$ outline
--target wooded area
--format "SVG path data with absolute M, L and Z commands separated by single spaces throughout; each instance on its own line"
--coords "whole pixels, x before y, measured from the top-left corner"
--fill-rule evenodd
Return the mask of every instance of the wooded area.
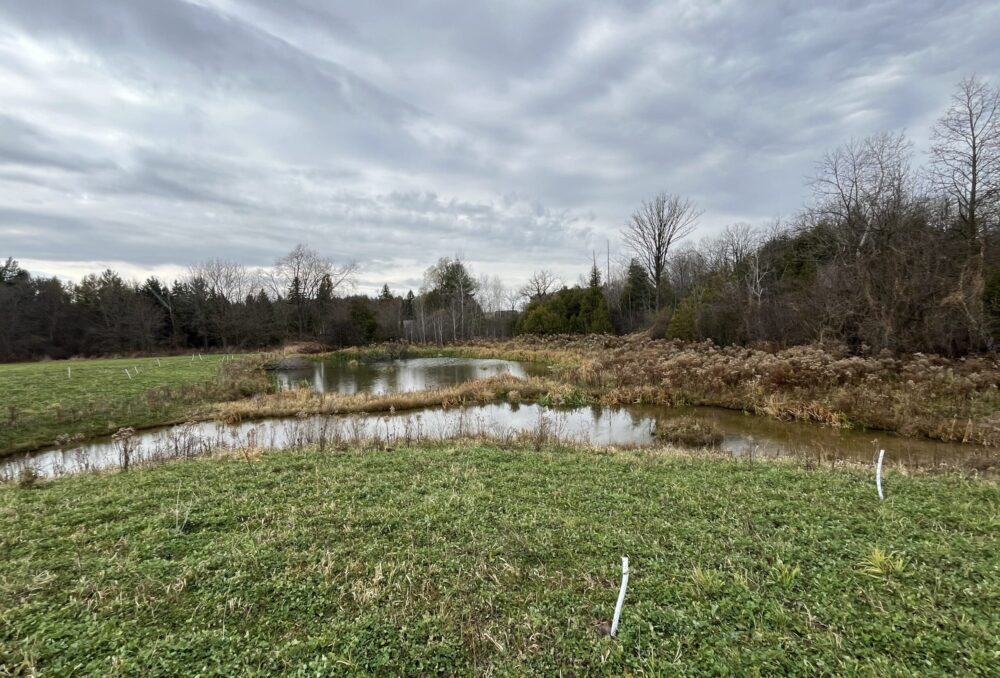
M 622 229 L 625 254 L 602 272 L 595 262 L 587 279 L 566 287 L 551 271 L 538 271 L 524 287 L 512 290 L 497 277 L 476 276 L 460 258 L 443 258 L 427 270 L 422 288 L 402 294 L 386 288 L 375 298 L 352 293 L 356 264 L 339 265 L 301 244 L 265 270 L 216 259 L 190 268 L 187 276 L 170 284 L 152 277 L 141 283 L 127 281 L 113 271 L 87 276 L 77 284 L 29 275 L 11 257 L 0 269 L 0 361 L 166 350 L 260 348 L 292 339 L 315 339 L 339 346 L 398 339 L 440 343 L 471 338 L 534 334 L 630 332 L 650 327 L 653 335 L 726 344 L 842 342 L 855 351 L 921 351 L 957 355 L 996 348 L 1000 333 L 1000 95 L 989 83 L 972 77 L 960 83 L 947 110 L 932 129 L 927 163 L 915 168 L 911 142 L 899 132 L 851 140 L 826 154 L 816 166 L 811 203 L 792 219 L 759 226 L 742 223 L 729 226 L 718 237 L 678 246 L 695 228 L 700 212 L 689 199 L 663 192 L 642 203 Z

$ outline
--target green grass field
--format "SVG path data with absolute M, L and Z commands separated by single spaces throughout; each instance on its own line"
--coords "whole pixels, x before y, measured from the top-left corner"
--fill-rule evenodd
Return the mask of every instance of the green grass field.
M 136 472 L 71 477 L 30 487 L 0 486 L 0 665 L 13 674 L 78 675 L 572 674 L 729 674 L 996 675 L 1000 660 L 1000 487 L 992 482 L 951 475 L 888 475 L 886 501 L 879 504 L 869 471 L 811 470 L 787 463 L 756 464 L 646 452 L 530 451 L 456 444 L 439 447 L 344 453 L 273 453 L 251 461 L 229 458 L 176 462 Z M 610 620 L 618 590 L 622 554 L 630 555 L 633 570 L 618 640 L 603 636 L 596 625 Z
M 182 356 L 154 358 L 98 359 L 0 364 L 0 454 L 52 444 L 61 436 L 109 434 L 124 426 L 139 428 L 177 421 L 193 414 L 203 405 L 241 393 L 236 381 L 249 375 L 222 374 L 221 367 L 241 364 L 232 362 L 224 363 L 224 356 L 206 355 L 201 358 Z

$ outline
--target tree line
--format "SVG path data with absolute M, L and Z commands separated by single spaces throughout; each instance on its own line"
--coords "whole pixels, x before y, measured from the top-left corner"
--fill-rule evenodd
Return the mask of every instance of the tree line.
M 845 143 L 823 156 L 811 181 L 813 200 L 795 219 L 758 226 L 731 224 L 719 237 L 681 249 L 675 244 L 691 233 L 700 213 L 690 201 L 663 193 L 642 204 L 625 227 L 622 236 L 634 257 L 622 267 L 609 298 L 618 299 L 619 329 L 624 332 L 650 323 L 657 335 L 695 340 L 711 339 L 720 344 L 764 342 L 787 344 L 829 340 L 844 342 L 857 351 L 931 351 L 953 355 L 996 348 L 1000 335 L 1000 90 L 973 76 L 959 83 L 950 105 L 932 128 L 927 162 L 915 169 L 911 142 L 902 133 L 886 132 Z
M 190 267 L 186 275 L 169 284 L 152 276 L 143 282 L 127 281 L 114 270 L 88 275 L 75 285 L 55 277 L 34 277 L 11 258 L 0 264 L 0 354 L 1 361 L 161 351 L 196 350 L 200 351 L 262 348 L 298 340 L 317 340 L 337 347 L 400 339 L 441 343 L 481 336 L 504 337 L 512 334 L 517 301 L 495 276 L 474 279 L 467 265 L 458 258 L 443 258 L 427 271 L 425 284 L 417 294 L 395 295 L 386 286 L 374 297 L 354 293 L 356 264 L 338 265 L 307 246 L 299 245 L 264 270 L 216 258 Z
M 960 82 L 949 106 L 931 130 L 930 151 L 923 165 L 915 167 L 912 145 L 903 133 L 887 132 L 841 144 L 817 162 L 811 203 L 792 219 L 760 225 L 731 224 L 717 237 L 689 244 L 702 212 L 689 198 L 664 192 L 642 202 L 622 227 L 623 255 L 599 268 L 596 257 L 588 274 L 570 286 L 549 270 L 536 271 L 522 288 L 509 288 L 497 276 L 476 275 L 460 257 L 444 257 L 427 269 L 420 289 L 396 294 L 386 286 L 375 297 L 355 293 L 356 264 L 338 264 L 302 244 L 264 269 L 218 259 L 195 265 L 180 280 L 133 282 L 110 270 L 72 282 L 30 275 L 10 257 L 0 266 L 0 361 L 156 351 L 258 348 L 307 338 L 338 346 L 389 340 L 442 343 L 480 337 L 503 338 L 514 334 L 623 333 L 649 328 L 654 336 L 743 344 L 767 342 L 783 345 L 816 341 L 842 341 L 857 351 L 928 351 L 955 355 L 995 349 L 1000 338 L 1000 91 L 974 76 Z

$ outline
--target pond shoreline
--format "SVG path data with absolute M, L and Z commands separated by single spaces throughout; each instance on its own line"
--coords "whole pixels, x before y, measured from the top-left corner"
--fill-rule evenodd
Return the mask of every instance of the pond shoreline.
M 559 445 L 601 448 L 661 448 L 665 445 L 689 450 L 702 449 L 724 456 L 749 459 L 788 458 L 817 465 L 844 463 L 870 464 L 879 449 L 888 449 L 888 465 L 918 469 L 960 469 L 990 473 L 1000 467 L 1000 456 L 993 449 L 884 435 L 776 421 L 720 408 L 585 405 L 573 407 L 548 407 L 535 403 L 489 402 L 448 408 L 429 407 L 393 412 L 339 414 L 310 414 L 226 422 L 210 420 L 157 428 L 9 457 L 0 464 L 0 477 L 15 478 L 28 466 L 42 476 L 67 475 L 94 469 L 140 466 L 174 459 L 207 456 L 227 451 L 245 456 L 260 451 L 362 447 L 378 448 L 466 439 L 503 444 Z M 719 432 L 714 445 L 678 445 L 657 436 L 656 430 L 668 430 L 673 422 L 694 421 Z
M 279 363 L 244 358 L 249 368 L 267 376 L 266 381 L 278 385 L 278 392 L 261 392 L 241 398 L 204 403 L 178 415 L 175 411 L 162 419 L 148 417 L 129 426 L 139 432 L 192 422 L 244 422 L 306 414 L 338 414 L 400 412 L 439 406 L 443 408 L 509 402 L 541 403 L 548 405 L 613 405 L 652 404 L 668 407 L 700 407 L 721 408 L 779 421 L 801 421 L 868 434 L 894 433 L 915 440 L 939 440 L 978 447 L 975 435 L 992 444 L 992 434 L 982 435 L 982 425 L 953 418 L 949 429 L 939 425 L 921 428 L 890 426 L 886 418 L 872 420 L 878 425 L 831 415 L 829 411 L 809 401 L 798 402 L 794 412 L 779 404 L 776 394 L 746 399 L 736 392 L 695 392 L 681 384 L 668 389 L 643 386 L 623 387 L 622 382 L 646 378 L 632 374 L 635 360 L 622 362 L 622 352 L 608 349 L 607 343 L 565 338 L 549 341 L 536 338 L 501 342 L 448 346 L 405 346 L 371 347 L 318 354 L 285 356 Z M 441 370 L 464 370 L 451 385 L 440 387 L 437 381 L 411 375 L 416 387 L 391 388 L 381 371 L 406 363 L 436 363 Z M 316 390 L 322 373 L 339 371 L 367 372 L 371 380 L 384 379 L 378 390 L 356 377 L 347 395 L 294 390 L 295 376 L 287 376 L 281 385 L 281 375 L 307 374 L 311 390 Z M 647 345 L 682 350 L 679 356 L 690 361 L 692 346 L 672 346 L 678 342 L 651 342 L 632 337 L 617 340 L 619 346 L 643 347 Z M 0 452 L 0 459 L 48 450 L 56 443 L 51 440 L 28 445 L 21 444 Z M 482 380 L 475 368 L 462 362 L 504 366 Z M 107 433 L 87 434 L 82 441 L 93 441 L 113 432 L 108 428 Z M 507 374 L 511 366 L 519 366 L 521 373 Z M 341 391 L 344 383 L 335 383 L 332 388 Z M 129 421 L 125 416 L 108 420 Z

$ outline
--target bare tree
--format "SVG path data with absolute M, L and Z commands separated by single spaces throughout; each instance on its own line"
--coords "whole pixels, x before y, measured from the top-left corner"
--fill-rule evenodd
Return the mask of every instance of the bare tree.
M 746 267 L 744 278 L 748 299 L 747 311 L 745 315 L 747 336 L 755 340 L 760 333 L 761 314 L 767 279 L 771 272 L 770 264 L 762 256 L 761 247 L 759 246 L 753 249 L 745 259 Z
M 340 291 L 353 288 L 357 265 L 353 262 L 338 266 L 330 259 L 299 243 L 292 251 L 277 260 L 269 275 L 269 281 L 272 293 L 276 298 L 288 295 L 295 309 L 297 319 L 299 338 L 303 335 L 306 322 L 306 308 L 310 301 L 316 299 L 321 288 L 331 297 Z
M 710 270 L 710 265 L 705 256 L 698 248 L 690 246 L 682 246 L 672 253 L 667 262 L 666 277 L 670 280 L 671 291 L 676 298 L 681 298 L 690 294 L 698 287 L 708 275 Z
M 189 279 L 199 278 L 204 281 L 209 291 L 231 302 L 236 303 L 244 301 L 248 295 L 253 294 L 258 291 L 260 283 L 260 272 L 237 262 L 220 259 L 214 259 L 190 266 L 188 270 Z
M 902 133 L 883 132 L 863 139 L 851 141 L 826 154 L 819 164 L 817 174 L 812 183 L 818 205 L 816 210 L 819 217 L 831 220 L 839 227 L 837 232 L 841 248 L 858 256 L 876 230 L 884 231 L 893 227 L 906 201 L 911 181 L 910 165 L 911 145 Z
M 973 76 L 960 82 L 949 108 L 932 128 L 931 179 L 957 208 L 959 221 L 969 242 L 980 244 L 986 215 L 993 211 L 1000 200 L 1000 89 L 991 87 L 989 83 Z
M 299 286 L 303 297 L 307 299 L 314 298 L 325 277 L 329 276 L 333 292 L 352 289 L 358 268 L 354 261 L 343 265 L 335 265 L 331 258 L 321 256 L 315 249 L 299 244 L 292 251 L 277 260 L 271 272 L 270 281 L 272 292 L 277 296 L 286 295 L 294 280 Z
M 722 260 L 721 265 L 725 270 L 736 271 L 744 264 L 757 248 L 760 240 L 759 235 L 751 224 L 744 222 L 740 222 L 726 227 L 719 237 L 718 242 L 719 252 Z
M 661 192 L 648 201 L 643 201 L 639 209 L 634 212 L 622 231 L 624 241 L 640 260 L 653 282 L 655 289 L 655 308 L 660 309 L 662 283 L 668 255 L 672 245 L 692 233 L 701 214 L 690 200 Z
M 994 344 L 985 324 L 983 300 L 985 285 L 986 231 L 997 216 L 1000 205 L 1000 89 L 991 87 L 989 83 L 973 76 L 960 82 L 949 108 L 932 129 L 932 141 L 930 179 L 946 197 L 947 202 L 957 208 L 958 225 L 973 250 L 972 261 L 963 270 L 957 288 L 947 301 L 961 309 L 986 346 Z
M 217 258 L 190 266 L 188 270 L 188 283 L 200 281 L 210 294 L 208 301 L 211 311 L 211 324 L 222 340 L 224 347 L 237 340 L 245 328 L 246 320 L 242 304 L 260 288 L 260 271 L 240 263 Z M 173 309 L 167 305 L 167 309 L 172 315 Z M 165 301 L 156 295 L 162 305 Z
M 497 338 L 502 328 L 500 326 L 506 298 L 508 291 L 498 275 L 490 276 L 482 274 L 479 278 L 475 297 L 485 318 L 489 319 L 488 326 L 484 328 L 484 333 Z
M 452 326 L 452 339 L 467 338 L 467 319 L 476 313 L 475 300 L 478 284 L 459 255 L 454 257 L 443 257 L 425 271 L 423 293 L 433 297 L 440 310 L 450 318 Z
M 528 301 L 539 298 L 542 298 L 554 292 L 562 283 L 561 279 L 554 273 L 548 270 L 543 269 L 534 272 L 525 285 L 520 288 L 519 292 L 522 297 Z

